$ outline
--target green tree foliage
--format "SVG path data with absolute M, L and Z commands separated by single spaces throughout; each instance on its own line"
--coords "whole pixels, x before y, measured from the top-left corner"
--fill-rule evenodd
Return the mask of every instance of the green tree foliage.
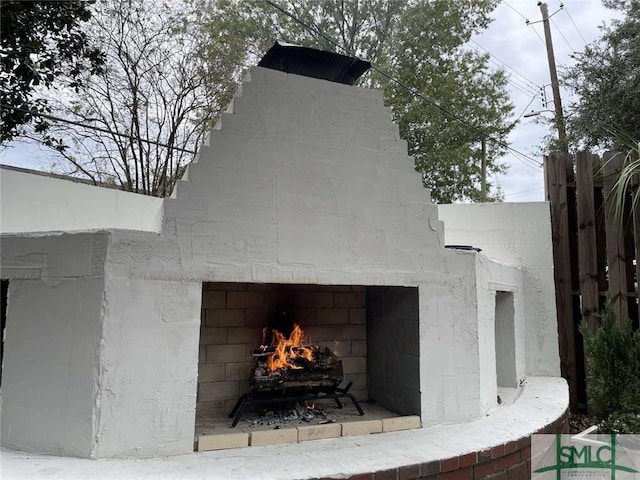
M 221 38 L 210 38 L 208 42 L 210 57 L 204 58 L 199 53 L 202 43 L 195 29 L 189 27 L 196 14 L 181 2 L 162 3 L 151 0 L 101 0 L 92 7 L 93 15 L 86 28 L 87 41 L 101 47 L 106 57 L 104 71 L 85 80 L 74 92 L 64 91 L 58 97 L 56 113 L 76 123 L 72 125 L 61 123 L 52 128 L 42 140 L 57 151 L 62 159 L 57 165 L 66 173 L 87 177 L 98 184 L 115 184 L 128 191 L 162 197 L 170 194 L 174 184 L 213 125 L 213 121 L 229 101 L 234 90 L 244 56 L 243 50 Z
M 504 171 L 497 159 L 503 153 L 507 135 L 512 126 L 505 123 L 512 109 L 505 88 L 507 81 L 502 72 L 491 72 L 487 67 L 488 57 L 462 48 L 472 34 L 488 24 L 487 16 L 493 6 L 488 2 L 475 2 L 475 8 L 469 8 L 469 3 L 459 2 L 435 1 L 406 10 L 396 47 L 399 61 L 390 67 L 399 73 L 402 82 L 442 106 L 446 112 L 423 98 L 417 97 L 393 82 L 386 83 L 383 87 L 396 116 L 402 136 L 408 141 L 410 154 L 414 156 L 417 170 L 422 173 L 425 185 L 431 189 L 434 200 L 444 203 L 460 200 L 485 201 L 491 198 L 481 196 L 480 188 L 481 142 L 484 134 L 501 142 L 487 141 L 487 165 L 488 175 Z
M 577 63 L 563 75 L 564 83 L 578 98 L 571 106 L 567 118 L 568 136 L 574 149 L 605 148 L 621 152 L 625 157 L 623 168 L 616 182 L 609 202 L 612 216 L 621 223 L 629 220 L 624 218 L 625 204 L 637 209 L 640 199 L 640 190 L 632 188 L 633 180 L 640 170 L 640 58 L 640 0 L 603 0 L 604 6 L 618 10 L 623 18 L 612 21 L 611 25 L 602 27 L 602 34 L 599 40 L 586 46 L 584 52 L 577 57 Z
M 40 132 L 49 126 L 44 119 L 33 115 L 30 111 L 45 112 L 49 109 L 45 100 L 34 95 L 36 87 L 50 87 L 63 76 L 70 87 L 77 87 L 81 75 L 85 72 L 96 72 L 102 64 L 102 57 L 98 48 L 88 48 L 86 35 L 82 30 L 82 24 L 90 18 L 89 1 L 26 1 L 2 0 L 0 7 L 0 35 L 1 39 L 0 70 L 0 99 L 2 118 L 0 125 L 0 143 L 5 143 L 20 133 L 21 126 L 33 121 Z M 22 110 L 16 110 L 8 107 L 17 107 Z
M 346 51 L 367 59 L 401 83 L 375 70 L 363 77 L 362 86 L 382 88 L 426 185 L 435 201 L 443 203 L 459 200 L 495 200 L 481 192 L 481 141 L 486 140 L 486 177 L 505 169 L 498 160 L 511 125 L 504 123 L 512 109 L 506 93 L 505 74 L 488 69 L 488 56 L 464 48 L 471 36 L 486 27 L 497 0 L 471 0 L 459 3 L 448 0 L 354 0 L 338 2 L 319 0 L 281 0 L 277 3 L 312 27 L 314 34 L 263 0 L 184 0 L 168 4 L 151 0 L 102 0 L 93 6 L 94 14 L 83 33 L 93 46 L 103 48 L 106 58 L 104 72 L 75 85 L 77 92 L 60 92 L 57 114 L 93 129 L 59 124 L 40 139 L 60 153 L 67 172 L 89 177 L 97 183 L 112 183 L 134 192 L 166 196 L 192 156 L 183 150 L 194 150 L 230 98 L 245 68 L 256 63 L 276 39 L 331 50 Z M 338 42 L 338 48 L 323 35 Z M 108 132 L 122 132 L 126 138 Z
M 601 316 L 601 325 L 597 331 L 591 333 L 585 321 L 579 328 L 584 340 L 584 348 L 587 361 L 587 387 L 588 401 L 590 414 L 600 421 L 604 421 L 622 414 L 637 414 L 640 406 L 640 332 L 633 332 L 631 324 L 626 320 L 621 327 L 616 321 L 615 313 L 610 298 Z
M 215 37 L 221 32 L 211 27 L 206 19 L 214 19 L 221 13 L 236 18 L 235 25 L 244 25 L 243 30 L 235 30 L 243 36 L 248 55 L 246 60 L 254 62 L 278 39 L 293 43 L 344 53 L 348 52 L 369 60 L 382 71 L 399 80 L 401 84 L 376 71 L 372 71 L 362 79 L 362 85 L 381 88 L 415 160 L 416 166 L 436 202 L 445 203 L 460 200 L 496 200 L 480 191 L 481 163 L 481 141 L 485 136 L 487 146 L 486 163 L 488 176 L 504 171 L 504 166 L 498 161 L 512 125 L 504 122 L 513 109 L 505 89 L 507 80 L 503 72 L 489 71 L 487 57 L 464 47 L 472 35 L 486 27 L 496 2 L 492 0 L 472 0 L 464 2 L 453 2 L 449 0 L 377 0 L 330 2 L 322 0 L 281 0 L 276 3 L 311 27 L 316 33 L 311 32 L 263 0 L 232 1 L 194 0 L 203 30 L 202 38 Z M 204 46 L 202 54 L 211 59 Z
M 640 204 L 640 190 L 633 186 L 638 174 L 640 171 L 640 141 L 635 139 L 630 138 L 619 132 L 612 132 L 612 139 L 615 139 L 615 147 L 624 158 L 622 162 L 623 166 L 615 183 L 608 199 L 609 210 L 607 214 L 618 223 L 621 230 L 626 228 L 625 222 L 634 221 L 632 216 Z M 626 218 L 624 212 L 628 212 Z M 628 209 L 629 205 L 632 209 Z
M 567 121 L 569 133 L 576 147 L 581 148 L 598 147 L 627 149 L 625 145 L 621 145 L 621 139 L 628 138 L 640 139 L 640 0 L 602 0 L 605 6 L 618 10 L 625 16 L 620 20 L 614 20 L 610 26 L 602 28 L 602 35 L 599 40 L 586 46 L 584 52 L 577 57 L 578 62 L 563 75 L 565 85 L 577 96 L 578 100 L 571 105 Z

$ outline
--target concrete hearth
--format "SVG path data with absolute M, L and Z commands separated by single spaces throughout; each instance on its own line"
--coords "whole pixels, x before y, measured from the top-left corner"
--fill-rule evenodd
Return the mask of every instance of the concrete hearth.
M 346 402 L 342 409 L 335 408 L 335 404 L 326 400 L 314 404 L 315 408 L 327 412 L 308 421 L 288 418 L 283 420 L 281 414 L 270 412 L 248 412 L 235 428 L 229 428 L 229 418 L 225 415 L 198 415 L 196 419 L 196 451 L 206 451 L 291 443 L 299 443 L 304 441 L 362 435 L 367 435 L 421 428 L 420 416 L 401 416 L 385 409 L 376 404 L 365 402 L 360 403 L 365 415 L 361 417 L 352 404 Z

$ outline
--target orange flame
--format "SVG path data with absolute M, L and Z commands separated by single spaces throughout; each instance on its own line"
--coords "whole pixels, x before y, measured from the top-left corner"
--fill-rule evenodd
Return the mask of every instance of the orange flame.
M 294 324 L 293 330 L 287 339 L 279 330 L 274 330 L 271 345 L 276 347 L 276 351 L 267 357 L 266 364 L 269 371 L 274 372 L 281 368 L 301 369 L 305 368 L 294 361 L 301 357 L 312 362 L 314 361 L 313 349 L 304 335 L 303 331 L 298 324 Z

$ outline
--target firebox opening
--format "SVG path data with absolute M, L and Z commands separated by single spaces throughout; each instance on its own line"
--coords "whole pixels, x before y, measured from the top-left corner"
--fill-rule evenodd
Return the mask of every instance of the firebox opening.
M 265 335 L 272 337 L 272 330 L 287 330 L 284 335 L 297 323 L 312 344 L 328 349 L 341 361 L 344 379 L 341 385 L 353 384 L 348 391 L 361 402 L 373 402 L 396 415 L 420 415 L 418 317 L 418 288 L 326 285 L 229 283 L 203 283 L 203 289 L 200 340 L 198 389 L 196 414 L 199 419 L 214 416 L 231 425 L 228 416 L 240 398 L 250 390 L 250 377 L 256 365 L 256 349 L 265 343 Z M 345 408 L 352 402 L 346 400 Z

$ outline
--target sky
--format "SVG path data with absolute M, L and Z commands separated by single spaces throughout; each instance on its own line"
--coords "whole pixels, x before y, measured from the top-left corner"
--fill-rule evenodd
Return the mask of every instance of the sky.
M 537 0 L 503 0 L 491 16 L 495 19 L 488 29 L 473 39 L 470 46 L 491 53 L 491 68 L 503 67 L 510 77 L 509 94 L 515 107 L 513 120 L 520 119 L 508 138 L 511 147 L 541 163 L 543 138 L 551 132 L 555 135 L 555 131 L 540 121 L 543 116 L 548 119 L 553 119 L 554 112 L 545 111 L 536 116 L 525 118 L 524 112 L 548 110 L 554 109 L 549 71 L 541 13 Z M 553 46 L 559 75 L 563 69 L 576 63 L 571 54 L 583 51 L 586 43 L 590 43 L 602 36 L 599 27 L 604 23 L 610 24 L 612 19 L 620 17 L 618 12 L 604 8 L 598 0 L 547 0 Z M 544 201 L 544 188 L 542 168 L 516 154 L 511 153 L 502 159 L 509 167 L 508 172 L 498 178 L 507 202 Z M 561 87 L 561 99 L 565 116 L 572 101 L 577 100 Z M 545 106 L 538 92 L 543 86 L 549 103 Z
M 496 178 L 508 202 L 543 201 L 544 197 L 541 148 L 544 136 L 550 132 L 550 127 L 540 122 L 540 117 L 553 118 L 553 105 L 549 71 L 540 9 L 537 0 L 509 0 L 501 2 L 492 15 L 493 21 L 487 30 L 474 37 L 468 47 L 491 54 L 490 68 L 503 68 L 509 75 L 508 92 L 515 107 L 512 121 L 519 120 L 509 137 L 511 147 L 530 158 L 511 152 L 501 160 L 509 167 L 507 173 Z M 562 9 L 560 0 L 547 0 L 548 10 L 551 17 L 551 33 L 559 72 L 576 61 L 570 56 L 575 52 L 581 52 L 586 44 L 600 37 L 600 27 L 611 22 L 617 13 L 603 7 L 599 0 L 564 0 Z M 51 154 L 47 149 L 34 145 L 15 142 L 7 148 L 0 150 L 0 163 L 28 168 L 48 170 Z M 562 89 L 561 94 L 565 115 L 572 100 L 568 92 Z M 531 112 L 542 112 L 536 116 L 525 118 L 524 113 Z M 546 94 L 548 105 L 543 104 L 541 88 Z

